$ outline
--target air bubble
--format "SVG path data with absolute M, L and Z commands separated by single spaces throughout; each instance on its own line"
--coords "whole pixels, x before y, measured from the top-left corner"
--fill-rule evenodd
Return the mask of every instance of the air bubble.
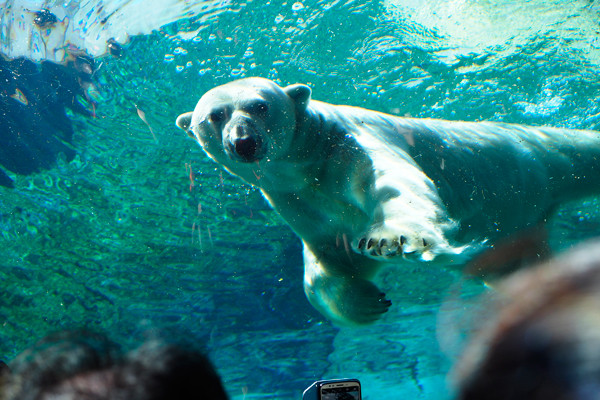
M 195 42 L 200 42 L 202 40 L 201 37 L 197 36 L 193 38 L 192 41 Z
M 174 61 L 175 57 L 173 54 L 165 54 L 164 58 L 164 62 L 170 63 L 170 62 Z
M 184 68 L 184 66 L 178 65 L 176 67 L 176 72 L 181 72 Z
M 254 54 L 252 50 L 247 50 L 244 54 L 243 58 L 244 56 L 244 58 L 248 58 L 252 56 Z
M 304 6 L 301 2 L 297 2 L 292 5 L 292 10 L 294 11 L 298 11 L 304 8 Z
M 208 40 L 211 41 L 212 41 L 216 39 L 216 35 L 214 34 L 210 34 Z
M 181 47 L 178 47 L 174 49 L 174 54 L 178 54 L 185 55 L 189 52 L 188 51 Z
M 281 23 L 284 19 L 284 18 L 281 14 L 279 15 L 275 18 L 275 24 L 277 24 Z

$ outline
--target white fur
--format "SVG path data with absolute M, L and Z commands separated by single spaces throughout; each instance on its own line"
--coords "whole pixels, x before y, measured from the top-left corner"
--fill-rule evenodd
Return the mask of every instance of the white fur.
M 232 173 L 259 187 L 270 203 L 303 240 L 305 263 L 305 291 L 309 300 L 321 312 L 338 323 L 368 323 L 378 318 L 390 306 L 384 295 L 370 280 L 384 262 L 454 264 L 463 264 L 488 240 L 502 237 L 539 223 L 558 203 L 598 192 L 600 181 L 600 136 L 597 132 L 544 128 L 529 128 L 505 124 L 457 122 L 401 118 L 353 107 L 332 105 L 310 99 L 310 89 L 304 85 L 292 85 L 282 88 L 264 78 L 247 78 L 212 89 L 201 98 L 193 112 L 181 115 L 176 123 L 186 131 L 191 131 L 208 155 Z M 251 139 L 236 147 L 240 138 Z

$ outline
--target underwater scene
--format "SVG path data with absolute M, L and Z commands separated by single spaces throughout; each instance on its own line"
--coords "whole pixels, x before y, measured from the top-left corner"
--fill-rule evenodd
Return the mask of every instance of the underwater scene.
M 357 378 L 362 384 L 362 399 L 454 399 L 457 391 L 449 376 L 476 320 L 486 319 L 479 297 L 490 290 L 481 279 L 467 279 L 459 269 L 414 262 L 382 268 L 373 279 L 393 305 L 374 322 L 350 326 L 336 323 L 313 307 L 304 293 L 303 243 L 257 188 L 232 175 L 207 155 L 199 144 L 176 125 L 177 116 L 192 110 L 206 91 L 241 78 L 263 77 L 283 87 L 298 83 L 310 86 L 312 100 L 363 108 L 401 117 L 480 122 L 484 121 L 585 130 L 600 130 L 600 7 L 594 0 L 377 0 L 234 1 L 128 0 L 69 1 L 0 0 L 0 343 L 0 360 L 8 363 L 42 337 L 58 331 L 82 328 L 105 333 L 126 349 L 152 338 L 199 344 L 215 366 L 231 399 L 300 399 L 305 388 L 318 379 Z M 600 198 L 592 196 L 562 203 L 544 222 L 551 252 L 564 251 L 600 233 Z M 499 181 L 515 167 L 508 162 L 486 180 Z

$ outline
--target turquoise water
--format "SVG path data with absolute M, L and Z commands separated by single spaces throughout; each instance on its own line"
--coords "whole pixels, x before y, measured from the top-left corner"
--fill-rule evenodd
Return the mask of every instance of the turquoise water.
M 0 359 L 8 361 L 39 337 L 56 330 L 83 326 L 108 332 L 117 341 L 131 347 L 148 336 L 204 342 L 233 399 L 299 399 L 304 388 L 319 378 L 356 377 L 362 380 L 364 399 L 452 399 L 446 376 L 464 334 L 460 322 L 471 314 L 472 296 L 483 290 L 478 283 L 461 282 L 457 273 L 441 270 L 384 271 L 378 279 L 394 305 L 381 321 L 365 328 L 337 328 L 310 307 L 302 290 L 302 259 L 300 242 L 256 191 L 225 172 L 204 155 L 199 147 L 173 125 L 178 114 L 192 109 L 201 94 L 215 86 L 244 76 L 264 76 L 282 84 L 309 83 L 316 99 L 403 115 L 461 120 L 487 120 L 599 130 L 600 103 L 598 11 L 590 2 L 563 2 L 528 1 L 517 7 L 511 2 L 381 2 L 351 1 L 255 2 L 223 2 L 188 19 L 182 17 L 156 31 L 132 37 L 120 58 L 97 56 L 95 118 L 73 114 L 75 159 L 69 163 L 60 158 L 55 168 L 26 176 L 14 175 L 15 189 L 0 188 Z M 598 232 L 600 217 L 597 198 L 564 207 L 551 223 L 551 245 L 559 250 Z M 456 286 L 462 289 L 462 298 L 453 293 Z

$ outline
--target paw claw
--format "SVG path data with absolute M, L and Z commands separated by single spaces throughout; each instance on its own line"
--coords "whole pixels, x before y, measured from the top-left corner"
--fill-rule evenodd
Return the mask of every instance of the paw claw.
M 371 238 L 370 238 L 367 243 L 367 250 L 371 249 L 372 248 L 374 244 L 374 240 Z
M 366 243 L 366 239 L 365 238 L 361 238 L 358 244 L 358 249 L 360 250 L 364 249 Z
M 381 237 L 383 232 L 372 232 L 372 236 L 365 236 L 360 238 L 354 247 L 356 252 L 374 258 L 392 258 L 400 255 L 412 259 L 417 255 L 421 255 L 426 248 L 431 246 L 432 244 L 428 239 L 416 237 L 409 239 L 403 235 L 388 237 Z

